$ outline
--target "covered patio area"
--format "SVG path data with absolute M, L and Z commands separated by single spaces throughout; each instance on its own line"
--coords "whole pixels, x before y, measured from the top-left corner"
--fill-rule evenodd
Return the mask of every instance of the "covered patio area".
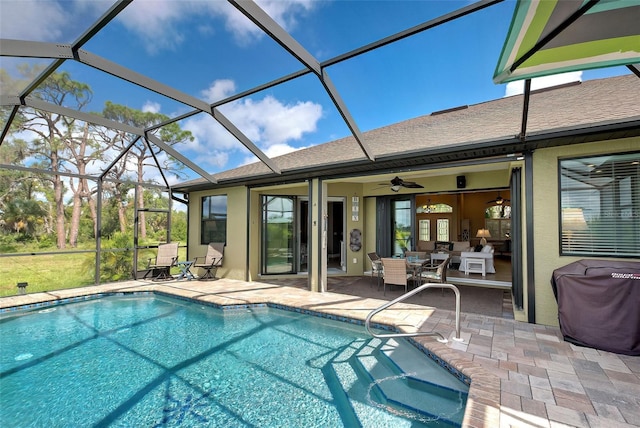
M 494 262 L 496 267 L 496 273 L 487 273 L 484 277 L 479 274 L 466 274 L 455 267 L 447 270 L 447 282 L 457 286 L 461 294 L 461 308 L 462 312 L 508 319 L 514 319 L 514 310 L 511 286 L 511 264 L 509 258 L 496 258 Z M 327 292 L 391 301 L 401 295 L 404 291 L 401 287 L 391 286 L 383 294 L 383 277 L 378 281 L 377 277 L 366 276 L 348 276 L 337 274 L 328 277 Z M 408 303 L 451 311 L 455 311 L 455 300 L 454 295 L 451 291 L 438 289 L 429 289 L 407 299 Z M 299 275 L 295 277 L 283 278 L 271 278 L 263 276 L 261 281 L 279 285 L 305 289 L 309 288 L 307 275 Z

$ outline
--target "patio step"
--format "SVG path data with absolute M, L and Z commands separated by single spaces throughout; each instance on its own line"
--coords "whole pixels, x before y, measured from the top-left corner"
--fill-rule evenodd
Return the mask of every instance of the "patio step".
M 340 412 L 344 414 L 346 399 L 350 405 L 351 417 L 368 426 L 361 418 L 371 418 L 370 410 L 365 411 L 364 406 L 376 405 L 380 410 L 376 416 L 377 425 L 386 425 L 381 421 L 388 418 L 387 423 L 392 424 L 396 414 L 401 415 L 420 424 L 429 424 L 429 426 L 460 426 L 464 411 L 468 387 L 444 370 L 413 346 L 403 341 L 371 339 L 357 349 L 350 348 L 335 358 L 331 363 L 330 376 L 341 385 L 340 391 L 333 391 L 337 404 L 343 406 Z M 344 420 L 350 426 L 353 420 Z

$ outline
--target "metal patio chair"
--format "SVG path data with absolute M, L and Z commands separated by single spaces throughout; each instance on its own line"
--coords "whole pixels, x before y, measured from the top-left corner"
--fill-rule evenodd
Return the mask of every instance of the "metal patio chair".
M 379 291 L 380 279 L 383 273 L 383 268 L 380 256 L 376 252 L 372 252 L 367 254 L 371 266 L 371 270 L 363 272 L 366 275 L 371 275 L 371 286 L 373 283 L 374 274 L 377 278 L 377 285 Z
M 148 261 L 147 272 L 144 277 L 145 278 L 152 272 L 159 272 L 152 280 L 166 280 L 173 279 L 170 273 L 171 267 L 176 266 L 178 258 L 178 243 L 166 243 L 164 244 L 159 244 L 157 255 L 153 264 L 151 257 Z
M 451 258 L 448 258 L 435 267 L 431 267 L 425 264 L 422 268 L 419 274 L 419 279 L 424 282 L 437 283 L 446 283 L 447 279 L 447 271 Z
M 215 275 L 218 267 L 222 266 L 224 251 L 224 243 L 209 243 L 206 256 L 196 257 L 193 266 L 195 268 L 201 268 L 205 270 L 204 274 L 197 279 L 199 280 L 211 280 L 216 279 Z

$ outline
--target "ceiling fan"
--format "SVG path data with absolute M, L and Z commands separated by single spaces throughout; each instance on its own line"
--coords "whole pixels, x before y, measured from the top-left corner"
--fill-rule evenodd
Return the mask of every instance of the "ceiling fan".
M 493 203 L 497 205 L 502 205 L 506 202 L 510 202 L 510 200 L 508 199 L 503 198 L 500 194 L 500 192 L 499 192 L 497 197 L 494 199 L 486 202 L 489 203 Z
M 391 186 L 390 188 L 393 192 L 397 192 L 399 191 L 401 187 L 410 188 L 423 188 L 425 187 L 421 185 L 416 183 L 417 182 L 406 181 L 397 176 L 390 181 Z M 383 185 L 385 184 L 380 184 Z

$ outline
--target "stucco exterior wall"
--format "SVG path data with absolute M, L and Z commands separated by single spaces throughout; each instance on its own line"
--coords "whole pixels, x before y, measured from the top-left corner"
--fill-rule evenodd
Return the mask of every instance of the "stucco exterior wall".
M 345 266 L 347 275 L 362 275 L 365 261 L 367 262 L 365 240 L 366 240 L 365 231 L 365 222 L 367 218 L 367 214 L 364 209 L 365 203 L 362 193 L 362 185 L 358 183 L 333 183 L 328 186 L 328 196 L 333 197 L 344 197 L 345 233 L 344 239 L 346 248 Z M 360 230 L 361 244 L 360 250 L 354 252 L 350 247 L 350 232 L 355 229 Z M 357 221 L 354 217 L 354 213 L 353 208 L 354 204 L 353 197 L 358 198 L 357 203 L 358 207 L 357 216 Z
M 534 249 L 535 300 L 536 323 L 548 325 L 558 325 L 557 312 L 557 306 L 550 283 L 552 275 L 555 269 L 581 259 L 585 259 L 590 257 L 580 257 L 560 256 L 559 239 L 559 198 L 558 159 L 563 158 L 608 154 L 621 152 L 636 151 L 640 148 L 640 138 L 632 138 L 542 149 L 536 151 L 533 155 L 533 175 Z M 608 258 L 596 257 L 602 260 Z
M 200 244 L 202 197 L 216 195 L 227 195 L 227 243 L 224 253 L 223 266 L 218 269 L 216 276 L 241 280 L 245 280 L 247 237 L 247 199 L 245 187 L 234 187 L 212 191 L 192 192 L 189 197 L 189 258 L 193 260 L 197 256 L 205 256 L 208 243 Z
M 376 228 L 376 199 L 372 197 L 364 198 L 364 213 L 365 217 L 364 222 L 363 237 L 364 251 L 363 272 L 371 269 L 370 263 L 367 257 L 367 253 L 376 252 L 377 229 Z

